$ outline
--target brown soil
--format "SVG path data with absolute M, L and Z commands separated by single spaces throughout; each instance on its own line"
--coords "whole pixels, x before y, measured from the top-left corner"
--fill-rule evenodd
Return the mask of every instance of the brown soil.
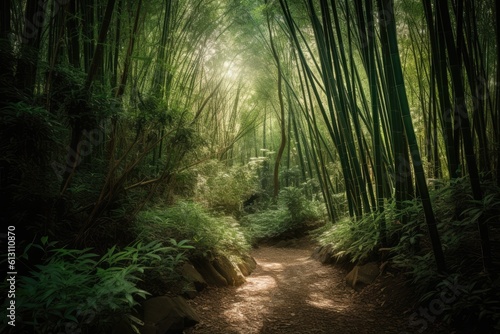
M 305 240 L 301 240 L 292 247 L 282 248 L 270 246 L 263 246 L 254 250 L 252 254 L 258 263 L 256 270 L 247 279 L 247 283 L 239 287 L 221 288 L 210 288 L 193 300 L 189 301 L 201 318 L 201 324 L 184 332 L 190 334 L 254 334 L 258 333 L 291 334 L 336 333 L 340 334 L 397 333 L 439 333 L 435 325 L 422 317 L 412 318 L 419 323 L 412 323 L 410 316 L 413 312 L 414 301 L 409 290 L 403 283 L 402 278 L 385 273 L 379 277 L 375 283 L 357 292 L 345 284 L 346 269 L 330 265 L 323 265 L 310 257 L 315 245 Z M 424 322 L 429 327 L 424 330 Z

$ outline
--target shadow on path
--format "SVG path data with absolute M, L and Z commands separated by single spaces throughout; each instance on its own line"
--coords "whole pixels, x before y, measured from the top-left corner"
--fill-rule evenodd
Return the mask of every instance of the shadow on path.
M 416 333 L 415 328 L 410 331 L 408 315 L 403 314 L 406 310 L 391 308 L 378 298 L 363 299 L 363 294 L 357 293 L 344 284 L 345 271 L 337 267 L 324 265 L 310 258 L 313 245 L 296 248 L 261 247 L 252 252 L 258 264 L 256 269 L 247 279 L 247 283 L 239 287 L 223 288 L 211 288 L 190 302 L 203 321 L 193 329 L 188 329 L 186 333 L 234 334 L 281 333 L 293 334 L 320 333 L 356 334 L 381 333 Z

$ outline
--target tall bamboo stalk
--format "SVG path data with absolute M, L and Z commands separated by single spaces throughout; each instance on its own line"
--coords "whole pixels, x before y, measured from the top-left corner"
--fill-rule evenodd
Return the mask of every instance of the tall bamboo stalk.
M 389 50 L 390 62 L 394 76 L 395 85 L 398 103 L 401 114 L 399 116 L 403 121 L 405 131 L 410 149 L 416 181 L 420 194 L 430 238 L 438 271 L 443 272 L 446 270 L 446 265 L 439 234 L 437 229 L 436 220 L 429 195 L 424 171 L 410 113 L 398 48 L 398 44 L 396 34 L 396 27 L 394 13 L 394 0 L 378 0 L 378 5 L 381 12 L 386 13 L 380 23 L 386 26 L 385 36 L 381 37 L 387 39 L 387 46 Z

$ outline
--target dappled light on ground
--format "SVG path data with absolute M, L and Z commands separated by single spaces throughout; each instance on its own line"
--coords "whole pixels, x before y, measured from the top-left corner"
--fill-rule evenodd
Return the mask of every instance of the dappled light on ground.
M 258 264 L 266 270 L 278 271 L 282 271 L 283 269 L 283 265 L 279 263 L 273 262 L 263 262 Z
M 344 310 L 342 309 L 346 309 L 342 307 L 335 307 L 335 303 L 331 300 L 326 298 L 320 293 L 312 293 L 311 292 L 310 297 L 306 302 L 313 306 L 324 309 L 336 309 L 339 311 Z
M 211 288 L 190 302 L 201 317 L 202 322 L 194 328 L 185 332 L 192 334 L 254 334 L 267 333 L 271 334 L 332 333 L 346 334 L 391 333 L 398 334 L 405 331 L 409 321 L 408 317 L 400 307 L 391 308 L 377 295 L 368 295 L 354 291 L 344 284 L 345 270 L 332 266 L 325 266 L 310 258 L 313 245 L 306 243 L 292 248 L 260 247 L 252 252 L 258 264 L 257 269 L 247 278 L 247 282 L 240 287 L 222 288 Z
M 276 280 L 272 277 L 268 275 L 260 275 L 248 279 L 246 284 L 236 289 L 235 297 L 238 297 L 236 301 L 232 302 L 231 307 L 222 313 L 226 320 L 234 326 L 242 326 L 247 327 L 249 326 L 261 328 L 263 324 L 262 319 L 258 319 L 252 324 L 247 315 L 252 312 L 257 312 L 263 315 L 269 312 L 268 306 L 273 298 L 273 291 L 275 291 L 277 284 Z M 249 309 L 250 306 L 252 310 Z

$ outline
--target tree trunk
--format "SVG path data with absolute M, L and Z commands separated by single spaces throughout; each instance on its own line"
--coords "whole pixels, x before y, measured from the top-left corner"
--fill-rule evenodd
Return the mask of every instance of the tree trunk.
M 0 99 L 0 109 L 6 106 L 8 103 L 19 100 L 19 97 L 12 84 L 15 78 L 14 74 L 15 62 L 12 46 L 9 39 L 9 35 L 11 31 L 10 25 L 11 25 L 11 0 L 0 1 L 0 64 L 2 64 L 0 67 L 0 94 L 4 97 Z
M 483 198 L 473 145 L 468 114 L 466 106 L 464 90 L 459 60 L 458 55 L 460 51 L 456 49 L 451 28 L 451 23 L 447 1 L 436 0 L 436 6 L 438 13 L 438 20 L 445 34 L 446 46 L 450 67 L 453 89 L 455 94 L 454 117 L 454 121 L 455 127 L 459 128 L 461 134 L 463 138 L 463 145 L 473 196 L 475 201 L 480 202 Z M 483 216 L 478 218 L 478 225 L 481 241 L 482 256 L 484 269 L 487 273 L 492 269 L 492 261 L 488 228 Z
M 17 68 L 15 84 L 16 88 L 23 93 L 26 98 L 31 98 L 34 92 L 38 61 L 42 30 L 46 14 L 46 0 L 39 1 L 27 1 L 24 18 L 24 26 L 22 34 L 22 42 L 20 48 L 20 56 L 17 63 Z
M 386 13 L 383 17 L 384 22 L 380 23 L 386 26 L 386 36 L 381 37 L 387 39 L 387 46 L 389 49 L 390 61 L 394 75 L 398 100 L 405 131 L 411 151 L 413 165 L 418 189 L 419 189 L 433 250 L 438 272 L 444 272 L 446 269 L 446 265 L 439 234 L 437 228 L 436 222 L 429 195 L 423 167 L 410 113 L 404 82 L 400 59 L 396 34 L 396 27 L 393 8 L 394 0 L 378 0 L 379 8 L 380 11 Z
M 277 67 L 278 77 L 278 94 L 280 110 L 279 120 L 280 122 L 280 129 L 281 139 L 275 162 L 273 174 L 273 197 L 276 199 L 279 193 L 280 188 L 279 175 L 279 170 L 282 157 L 283 153 L 285 149 L 287 140 L 286 133 L 285 108 L 283 99 L 282 84 L 282 75 L 281 64 L 274 42 L 271 26 L 269 14 L 267 12 L 267 24 L 270 41 L 271 51 Z

